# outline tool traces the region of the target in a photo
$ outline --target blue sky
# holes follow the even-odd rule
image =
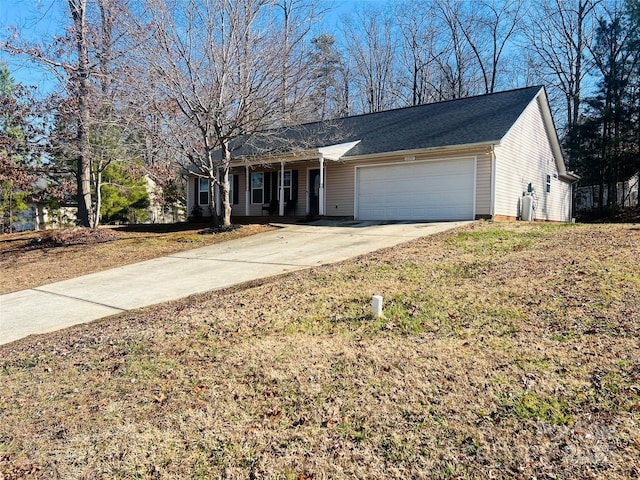
[[[11,34],[10,27],[15,27],[20,35],[28,40],[35,41],[44,38],[49,38],[64,29],[63,16],[65,3],[60,0],[0,0],[0,40],[4,40]],[[47,72],[23,59],[16,59],[0,50],[0,61],[5,62],[9,65],[10,71],[15,80],[26,85],[34,85],[40,88],[47,87],[52,83]]]
[[[60,34],[63,28],[68,24],[67,15],[67,0],[0,0],[0,40],[4,40],[10,34],[9,27],[16,27],[20,35],[24,38],[31,41],[37,41],[43,38],[50,38],[56,34]],[[0,62],[8,63],[11,74],[16,81],[23,84],[37,86],[42,93],[54,88],[55,82],[51,81],[50,73],[34,65],[23,59],[14,58],[0,50]],[[333,29],[341,16],[353,11],[358,5],[385,4],[387,0],[323,0],[322,3],[334,7],[331,15],[325,19],[324,25],[329,32]]]

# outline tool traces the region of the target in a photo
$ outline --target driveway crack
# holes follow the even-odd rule
[[[85,299],[79,298],[71,295],[67,295],[42,289],[38,287],[30,289],[37,292],[74,300],[82,302],[100,306],[115,310],[119,312],[125,312],[129,310],[103,303]]]

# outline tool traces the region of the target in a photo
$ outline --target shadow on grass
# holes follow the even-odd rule
[[[212,227],[212,223],[197,222],[178,222],[180,223],[164,224],[130,224],[113,227],[121,232],[150,233],[155,233],[159,234],[166,233],[174,233],[187,231],[204,230]]]
[[[576,216],[577,221],[581,223],[640,223],[640,206],[636,207],[632,207],[616,210],[606,209],[578,212]]]
[[[187,231],[204,230],[210,230],[215,228],[212,220],[203,219],[202,221],[194,222],[181,222],[169,224],[133,224],[114,226],[112,227],[122,232],[149,233],[174,233]],[[249,217],[236,217],[231,219],[234,226],[241,225],[259,224],[262,225],[272,223],[288,217],[257,216]]]

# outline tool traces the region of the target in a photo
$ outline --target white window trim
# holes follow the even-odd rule
[[[251,193],[250,191],[251,199],[251,204],[256,205],[260,205],[264,204],[265,194],[265,177],[264,172],[253,172],[251,173],[250,184],[251,189],[250,187]],[[258,189],[254,189],[253,184],[253,176],[255,175],[261,175],[262,177],[262,188]],[[262,201],[258,202],[254,202],[254,191],[256,191],[257,190],[261,190],[262,192]]]
[[[202,177],[198,177],[198,206],[209,206],[210,202],[209,201],[210,190],[209,189],[209,181],[211,181],[207,178]],[[206,190],[207,200],[205,204],[201,202],[202,198],[202,194],[206,191],[202,189],[202,185],[203,181],[206,182]]]
[[[292,170],[286,170],[284,172],[285,176],[289,173],[289,186],[284,185],[284,191],[289,190],[289,197],[291,200],[292,196],[292,189],[293,179]],[[279,173],[278,178],[278,188],[277,192],[278,198],[278,202],[280,199],[280,190],[282,186],[281,183],[281,176]],[[286,198],[286,193],[285,196]]]

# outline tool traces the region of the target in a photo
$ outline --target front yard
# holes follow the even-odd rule
[[[191,249],[266,231],[272,227],[265,225],[243,225],[230,231],[208,235],[210,229],[208,225],[183,223],[174,225],[145,225],[119,228],[79,229],[37,231],[0,235],[0,270],[11,273],[0,276],[0,294],[26,289],[128,264],[134,263]]]
[[[146,309],[0,347],[0,478],[284,478],[297,479],[352,478],[593,478],[624,479],[640,477],[640,225],[556,225],[482,222],[333,265],[321,267]],[[369,318],[371,295],[385,296],[385,319]]]

